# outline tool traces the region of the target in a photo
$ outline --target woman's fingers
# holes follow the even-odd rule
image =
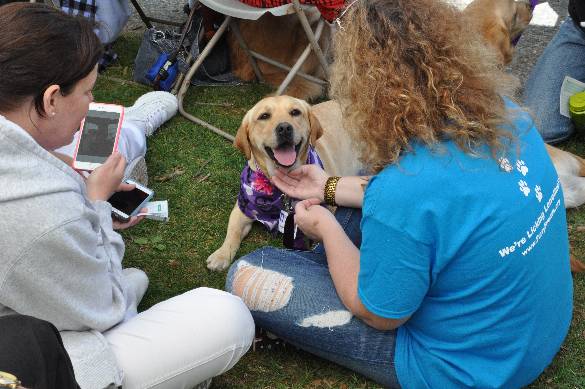
[[[113,152],[107,159],[101,167],[106,167],[111,169],[112,173],[116,175],[121,175],[123,176],[126,164],[124,157],[118,152]]]
[[[281,177],[279,176],[274,176],[273,178],[273,182],[281,189],[290,190],[294,188],[298,185],[298,181],[286,176]]]
[[[308,204],[308,207],[306,208],[309,208],[314,205],[319,205],[321,204],[321,200],[316,198],[310,198],[304,201]]]
[[[295,208],[295,212],[296,212],[300,209],[301,213],[303,211],[308,211],[312,206],[321,204],[320,200],[316,198],[310,198],[297,203],[297,204]]]
[[[117,190],[118,192],[125,191],[129,191],[133,190],[136,186],[135,184],[131,184],[123,182],[118,186]]]

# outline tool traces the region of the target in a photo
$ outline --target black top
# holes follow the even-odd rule
[[[585,21],[585,1],[581,0],[569,0],[569,4],[568,8],[569,14],[573,20],[578,26],[580,22]]]

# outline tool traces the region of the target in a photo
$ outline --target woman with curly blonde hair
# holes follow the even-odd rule
[[[342,107],[346,128],[350,129],[364,163],[376,174],[371,177],[330,177],[319,168],[309,164],[287,174],[280,172],[273,179],[277,186],[291,197],[302,199],[295,207],[295,222],[302,231],[322,243],[308,253],[266,247],[244,257],[231,267],[226,287],[244,299],[259,326],[308,351],[356,371],[388,387],[425,388],[517,388],[531,383],[551,362],[568,332],[572,311],[572,293],[566,220],[560,183],[542,141],[529,116],[507,97],[512,82],[500,71],[476,38],[467,34],[459,11],[437,0],[358,0],[348,7],[336,36],[335,63],[332,72],[332,95]],[[324,202],[339,205],[335,217],[320,204]]]

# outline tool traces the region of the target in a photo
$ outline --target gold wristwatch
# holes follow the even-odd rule
[[[0,389],[16,389],[20,388],[20,386],[21,382],[17,379],[17,377],[11,374],[4,372],[0,371]]]

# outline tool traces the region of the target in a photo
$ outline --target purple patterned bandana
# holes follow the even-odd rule
[[[246,216],[263,224],[269,231],[273,232],[277,230],[280,213],[283,208],[282,199],[283,193],[271,183],[261,170],[252,170],[247,163],[241,174],[241,188],[238,197],[238,205],[240,209]],[[323,164],[317,153],[313,147],[309,145],[306,164],[317,164],[323,169]]]

